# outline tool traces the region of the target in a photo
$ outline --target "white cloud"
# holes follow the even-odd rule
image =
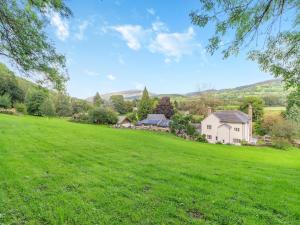
[[[168,31],[168,29],[167,25],[159,20],[158,20],[152,23],[152,30],[156,32],[164,31]]]
[[[50,10],[47,11],[47,16],[50,20],[50,24],[56,28],[56,34],[57,38],[58,38],[63,41],[67,39],[69,36],[69,25],[67,21],[62,18],[61,17],[58,13]]]
[[[113,29],[121,34],[123,38],[127,43],[128,47],[134,50],[139,50],[141,47],[141,42],[143,38],[144,38],[146,34],[146,30],[144,30],[142,26],[138,25],[122,25],[118,26],[115,26],[111,28]]]
[[[84,70],[84,74],[88,75],[89,76],[99,76],[100,74],[96,72],[89,70],[85,69],[87,70]]]
[[[160,21],[158,17],[152,24],[150,28],[145,28],[139,25],[120,25],[109,28],[121,33],[122,37],[127,43],[128,47],[134,50],[138,50],[142,48],[146,49],[152,53],[156,53],[161,54],[165,57],[164,63],[179,62],[183,56],[190,55],[195,53],[199,53],[204,60],[205,58],[205,52],[202,47],[200,43],[196,41],[196,34],[193,28],[189,27],[186,31],[182,32],[170,32],[166,24]]]
[[[115,81],[116,77],[114,75],[111,74],[107,75],[107,77],[108,79],[113,81],[114,79]]]
[[[147,11],[149,14],[154,15],[155,15],[155,10],[152,8],[148,8]]]
[[[76,39],[81,40],[85,39],[84,38],[84,33],[89,24],[90,23],[86,20],[82,22],[81,22],[78,27],[78,33],[75,34]]]
[[[171,33],[163,32],[157,33],[155,39],[151,42],[149,46],[149,50],[153,53],[160,53],[164,55],[166,57],[165,60],[166,63],[170,63],[172,60],[179,61],[184,55],[188,55],[192,54],[195,49],[201,47],[200,45],[196,43],[194,39],[195,35],[195,33],[192,27],[190,27],[186,32],[180,33]]]

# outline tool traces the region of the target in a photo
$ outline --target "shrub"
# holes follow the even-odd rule
[[[208,141],[206,139],[206,135],[204,134],[200,135],[200,134],[196,136],[195,140],[199,142],[207,143]]]
[[[90,122],[88,113],[77,113],[73,115],[71,120],[75,122],[88,123]]]
[[[32,115],[41,116],[42,116],[41,107],[41,106],[47,97],[47,95],[45,91],[41,90],[35,90],[33,91],[28,93],[26,96],[25,102],[27,109],[28,114]]]
[[[5,95],[0,96],[0,107],[7,109],[7,108],[11,108],[11,97],[7,94],[3,94]]]
[[[283,117],[280,115],[278,115],[274,114],[276,115],[268,115],[264,116],[263,120],[259,121],[256,122],[254,126],[255,128],[256,133],[260,135],[264,135],[272,133],[271,132],[271,130],[274,124],[283,122]]]
[[[41,113],[43,116],[47,116],[52,117],[50,116],[55,116],[55,109],[53,101],[52,102],[50,98],[48,98],[41,104],[40,111],[41,109]]]
[[[136,123],[138,120],[138,116],[136,111],[134,112],[132,112],[127,114],[127,118],[133,123]]]
[[[69,96],[63,93],[60,93],[56,96],[55,103],[56,114],[61,117],[68,117],[72,115],[72,109],[71,100]]]
[[[14,106],[17,112],[24,114],[28,113],[27,112],[26,105],[23,103],[16,103]]]
[[[284,138],[276,138],[272,140],[272,146],[275,148],[284,150],[288,149],[291,145],[289,140]]]
[[[89,118],[90,122],[98,124],[116,124],[118,120],[117,114],[112,110],[108,108],[100,107],[93,109],[89,112]]]
[[[282,120],[272,125],[271,130],[271,136],[276,139],[276,138],[280,138],[289,140],[291,142],[296,134],[296,125],[291,122],[287,120]]]

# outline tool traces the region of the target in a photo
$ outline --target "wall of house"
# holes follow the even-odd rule
[[[232,127],[230,133],[231,133],[230,138],[230,143],[233,144],[239,144],[242,140],[249,142],[249,124],[235,123],[226,123]]]
[[[209,143],[215,143],[217,142],[216,139],[218,129],[217,129],[220,124],[219,119],[214,115],[212,114],[207,117],[201,122],[201,132],[206,135],[206,138]],[[210,125],[211,127],[211,129],[208,129],[207,125]]]

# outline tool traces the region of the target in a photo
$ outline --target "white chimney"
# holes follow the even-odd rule
[[[248,115],[250,119],[249,126],[249,134],[250,140],[249,140],[251,143],[252,139],[252,131],[253,133],[252,129],[253,131],[252,125],[253,127],[252,123],[253,113],[253,109],[251,104],[249,104],[248,107]]]
[[[208,107],[207,110],[207,115],[209,116],[212,112],[212,108],[210,107]]]

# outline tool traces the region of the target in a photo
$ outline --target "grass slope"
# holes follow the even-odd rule
[[[71,123],[64,120],[0,115],[0,223],[9,224],[300,224],[300,150],[281,151],[265,148],[223,146],[189,142],[166,134],[129,130],[120,130],[97,126]]]

